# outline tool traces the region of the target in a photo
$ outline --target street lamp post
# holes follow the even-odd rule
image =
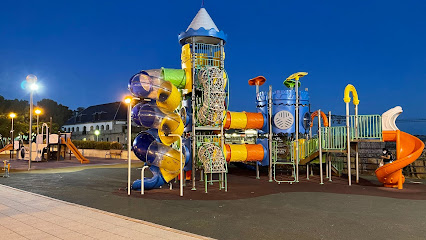
[[[42,112],[41,109],[37,108],[35,111],[35,113],[37,117],[37,136],[39,133],[39,116]]]
[[[14,113],[10,113],[9,116],[11,119],[11,129],[10,134],[11,132],[12,149],[11,154],[11,158],[13,158],[13,150],[15,149],[14,146],[14,124],[13,120],[16,116],[16,114]]]
[[[37,90],[38,88],[36,81],[37,83],[37,77],[34,75],[31,74],[26,77],[27,84],[29,84],[30,92],[30,111],[29,130],[29,155],[28,170],[32,169],[31,168],[32,150],[32,125],[33,105],[33,92]]]
[[[96,141],[98,141],[98,137],[100,133],[100,131],[99,130],[95,130],[94,134],[96,135]]]
[[[128,127],[127,128],[128,133],[127,140],[127,148],[128,154],[127,158],[128,162],[128,195],[130,195],[130,191],[131,173],[131,157],[130,153],[131,149],[131,107],[132,97],[126,97],[124,101],[128,105],[127,124]],[[143,181],[143,179],[140,180]]]
[[[125,98],[124,101],[128,106],[127,117],[127,124],[128,128],[127,139],[127,149],[128,153],[127,157],[128,165],[128,188],[127,186],[128,191],[128,195],[130,195],[131,188],[130,184],[131,186],[131,116],[132,104],[132,100],[139,100],[139,98],[131,97],[133,96],[129,96]],[[142,183],[143,185],[143,179],[141,179]]]

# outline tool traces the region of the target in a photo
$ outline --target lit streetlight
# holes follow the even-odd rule
[[[14,127],[13,120],[16,116],[16,114],[14,113],[10,113],[9,116],[11,119],[11,132],[10,130],[12,145],[12,147],[11,156],[9,157],[13,158],[13,150],[15,149],[14,146]]]
[[[100,135],[100,131],[99,130],[95,130],[94,135],[95,133],[96,137],[96,138],[98,142],[98,136]]]
[[[127,140],[128,162],[128,195],[130,195],[130,191],[131,187],[130,188],[131,180],[131,153],[130,155],[131,149],[131,117],[132,101],[135,99],[135,100],[139,100],[139,98],[133,98],[135,97],[130,96],[126,96],[128,97],[125,97],[124,102],[128,105],[127,124]],[[141,179],[142,181],[143,183],[143,179]]]
[[[27,83],[29,84],[30,92],[30,111],[29,130],[29,155],[28,170],[32,169],[31,168],[32,150],[32,125],[33,105],[33,95],[34,91],[38,90],[37,79],[38,78],[34,75],[31,74],[26,77],[26,78]]]
[[[39,133],[39,115],[42,114],[42,110],[40,108],[36,108],[35,111],[34,111],[37,117],[37,136]]]

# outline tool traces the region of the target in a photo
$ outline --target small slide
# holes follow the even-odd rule
[[[416,137],[402,131],[398,130],[394,131],[383,131],[383,141],[396,142],[397,149],[396,150],[397,160],[391,163],[385,165],[377,169],[375,173],[379,181],[384,184],[385,187],[392,187],[402,189],[405,178],[402,174],[402,169],[416,160],[422,153],[424,148],[424,144],[421,140]]]
[[[62,137],[61,139],[61,143],[66,145],[72,152],[78,160],[80,160],[81,163],[90,163],[90,161],[81,154],[76,147],[71,141],[69,138],[66,142]]]
[[[385,187],[390,187],[402,189],[405,178],[402,174],[402,169],[416,160],[422,153],[425,145],[420,139],[407,133],[400,131],[395,124],[397,118],[402,112],[402,108],[398,106],[389,110],[382,114],[383,141],[388,142],[396,142],[396,154],[397,160],[391,163],[386,164],[375,171],[377,177],[380,182],[383,183]]]
[[[13,145],[11,144],[9,144],[4,147],[5,148],[0,149],[0,153],[4,151],[12,150],[13,149]]]

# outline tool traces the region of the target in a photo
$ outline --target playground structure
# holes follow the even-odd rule
[[[71,141],[71,133],[66,133],[50,134],[48,125],[46,123],[42,123],[41,132],[36,135],[36,141],[31,143],[32,147],[31,161],[36,162],[54,160],[59,160],[61,156],[65,157],[65,150],[68,148],[81,163],[89,163],[90,161],[82,155],[82,154]],[[22,138],[21,140],[14,140],[14,144],[10,143],[6,145],[1,149],[0,148],[0,153],[4,151],[16,151],[16,155],[17,159],[29,161],[30,157],[29,148],[24,146]]]
[[[267,166],[269,182],[299,183],[299,166],[306,166],[307,178],[309,178],[309,167],[318,160],[320,171],[320,183],[324,184],[323,173],[323,155],[326,154],[326,177],[332,182],[332,172],[343,172],[342,168],[333,163],[330,153],[346,153],[348,184],[352,184],[351,161],[351,148],[355,153],[355,180],[359,182],[358,146],[359,142],[374,142],[395,141],[397,145],[397,160],[376,170],[377,179],[387,187],[402,188],[404,180],[401,169],[418,158],[424,147],[423,142],[413,136],[398,130],[395,124],[396,117],[403,111],[399,106],[380,115],[358,115],[359,100],[355,87],[349,84],[344,91],[344,101],[346,105],[346,126],[331,126],[331,121],[322,110],[310,112],[309,91],[299,91],[302,78],[309,73],[299,72],[290,75],[283,83],[289,89],[272,91],[272,85],[267,92],[258,90],[267,80],[261,76],[248,80],[249,85],[256,87],[256,113],[228,111],[230,79],[224,67],[225,53],[224,48],[227,37],[224,32],[219,30],[205,9],[201,8],[185,32],[179,34],[179,42],[182,46],[181,59],[182,70],[165,68],[140,71],[131,77],[128,86],[129,91],[141,101],[132,108],[131,116],[133,123],[150,129],[141,133],[133,140],[133,150],[136,156],[148,165],[154,177],[136,180],[132,185],[133,190],[158,188],[176,178],[182,169],[191,175],[192,190],[196,190],[196,175],[197,166],[202,173],[206,191],[209,184],[219,181],[219,189],[227,190],[227,181],[228,163],[254,164],[256,168],[256,177],[259,178],[259,167]],[[255,131],[256,143],[233,144],[226,142],[225,136],[230,129],[244,131]],[[291,179],[283,180],[277,179],[277,171],[283,167],[291,168]],[[350,93],[352,92],[355,115],[349,115]],[[318,116],[318,133],[313,135],[313,119]]]

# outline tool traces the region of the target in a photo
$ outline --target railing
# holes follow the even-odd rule
[[[289,161],[285,159],[278,159],[277,154],[278,149],[277,142],[273,140],[272,145],[272,153],[273,173],[273,180],[279,184],[282,183],[289,183],[291,184],[296,181],[295,177],[296,175],[295,168],[295,164],[296,160],[294,157],[293,151],[291,150],[290,150],[291,154],[291,156],[290,161]],[[277,178],[278,172],[277,165],[290,165],[291,167],[291,174],[292,174],[289,180],[280,180]],[[294,142],[290,142],[290,149],[293,149],[294,149]]]
[[[350,134],[351,140],[362,139],[375,139],[382,140],[382,120],[380,115],[360,115],[356,116],[351,114],[350,119]]]
[[[299,139],[299,159],[304,159],[308,157],[319,150],[318,138],[316,137],[306,140],[307,139]],[[296,148],[295,141],[292,141],[290,145],[290,149],[291,157],[295,159],[296,153]]]
[[[336,127],[321,127],[321,129],[322,149],[329,150],[342,150],[346,149],[346,141],[347,143],[346,134],[346,127],[344,126],[338,126]]]

